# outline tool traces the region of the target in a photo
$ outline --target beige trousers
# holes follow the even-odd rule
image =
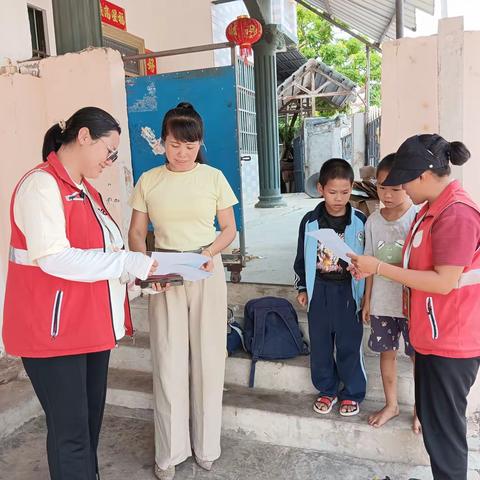
[[[153,370],[155,440],[155,461],[162,470],[180,463],[192,455],[192,447],[199,460],[214,461],[220,456],[221,421],[226,349],[227,289],[221,255],[214,257],[215,271],[210,278],[196,282],[187,282],[182,286],[171,287],[167,292],[150,296],[149,310],[151,346]]]

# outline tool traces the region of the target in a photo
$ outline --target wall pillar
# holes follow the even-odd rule
[[[260,190],[259,201],[256,205],[257,208],[270,208],[284,205],[281,194],[280,183],[280,170],[279,145],[277,92],[276,69],[276,50],[283,40],[283,36],[274,25],[265,25],[262,39],[254,45],[256,109],[256,116],[258,151],[259,169],[259,180]]]

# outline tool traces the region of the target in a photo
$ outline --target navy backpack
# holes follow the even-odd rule
[[[297,314],[291,303],[285,299],[274,297],[265,297],[248,301],[244,311],[244,337],[245,347],[252,356],[252,362],[249,383],[250,388],[254,386],[254,380],[256,363],[259,359],[270,360],[294,358],[299,355],[309,355],[309,348],[299,327]]]
[[[244,336],[243,329],[239,323],[235,321],[234,311],[231,307],[227,307],[227,351],[229,356],[230,356],[242,347],[244,351],[246,349],[244,343]]]

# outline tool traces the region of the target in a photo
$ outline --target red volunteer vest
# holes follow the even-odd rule
[[[410,340],[415,350],[422,354],[430,354],[454,358],[470,358],[480,356],[480,249],[476,251],[471,265],[465,267],[457,288],[446,295],[428,293],[418,290],[411,289],[409,324]],[[420,224],[415,221],[405,242],[404,256],[406,260],[409,252],[408,268],[425,271],[434,269],[432,257],[432,226],[445,209],[456,203],[464,203],[480,213],[479,208],[461,187],[457,181],[453,181],[432,205],[427,205],[417,214],[417,219],[424,217]]]
[[[94,212],[94,208],[89,199],[83,195],[72,181],[56,155],[52,151],[47,160],[25,175],[16,187],[12,197],[10,208],[11,238],[10,255],[5,294],[3,328],[3,339],[6,351],[15,356],[39,358],[70,355],[102,351],[113,348],[116,344],[108,280],[89,283],[65,280],[45,273],[36,265],[32,265],[28,260],[26,239],[14,220],[14,203],[17,190],[24,179],[34,171],[41,170],[50,173],[57,182],[62,198],[66,223],[66,235],[72,247],[82,249],[105,249],[105,242],[102,228]],[[125,325],[128,335],[133,334],[128,297],[126,293],[125,304]],[[100,195],[86,180],[84,185],[97,204],[106,210]]]

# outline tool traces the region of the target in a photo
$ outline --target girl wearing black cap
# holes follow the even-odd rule
[[[404,285],[404,313],[409,319],[410,340],[416,351],[415,380],[415,397],[425,445],[430,457],[434,480],[466,480],[468,447],[466,437],[466,416],[467,396],[476,378],[480,360],[480,257],[480,209],[456,181],[450,178],[450,164],[463,166],[471,154],[462,142],[449,142],[435,133],[410,137],[399,147],[393,168],[383,184],[391,186],[402,185],[415,204],[425,204],[416,217],[406,241],[403,254],[403,268],[384,263],[373,257],[352,255],[352,269],[356,276],[380,275]]]

